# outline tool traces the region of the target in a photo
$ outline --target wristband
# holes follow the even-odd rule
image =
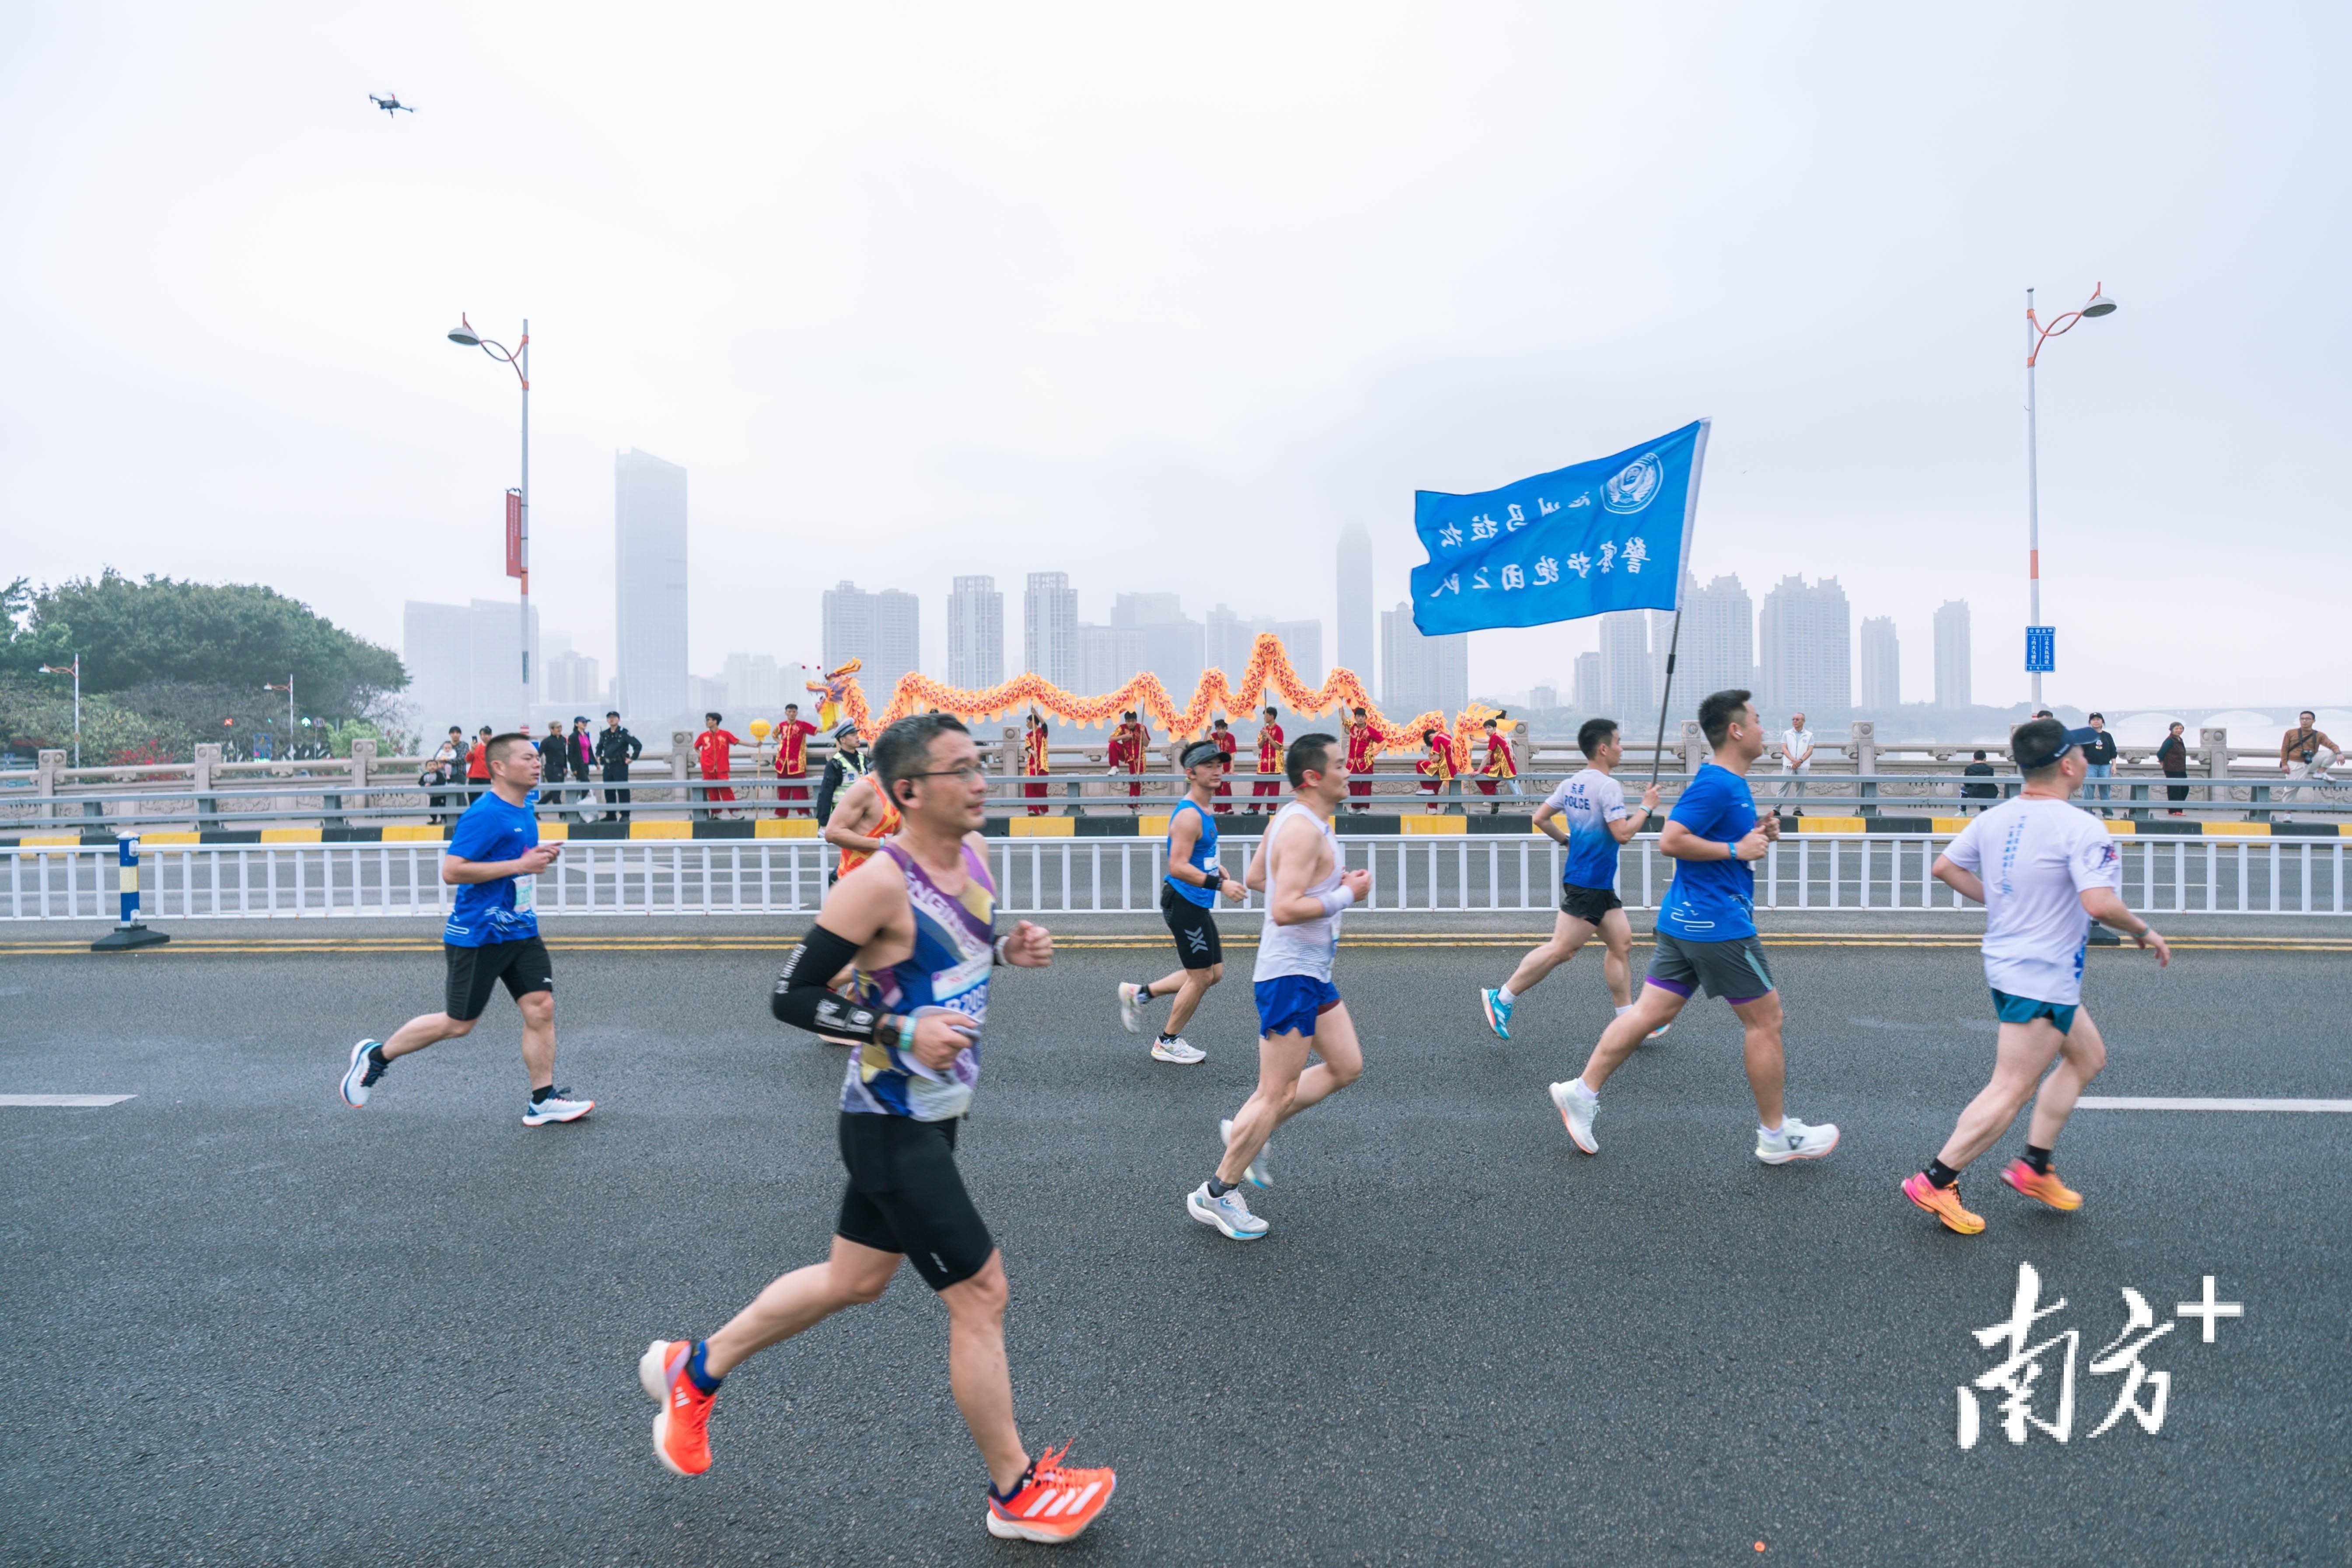
[[[910,1016],[899,1016],[897,1026],[898,1050],[903,1053],[911,1054],[916,1030],[916,1019]]]
[[[1326,919],[1334,915],[1355,902],[1355,895],[1352,889],[1343,887],[1317,895]]]
[[[996,966],[1008,966],[1011,962],[1007,954],[1008,935],[997,937],[992,944],[992,964]]]

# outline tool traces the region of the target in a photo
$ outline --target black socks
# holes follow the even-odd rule
[[[1221,1197],[1226,1194],[1234,1190],[1236,1184],[1224,1183],[1213,1175],[1207,1183],[1208,1191],[1213,1198]]]
[[[1008,1502],[1023,1489],[1033,1479],[1035,1467],[1034,1459],[1024,1469],[1013,1487],[1005,1490],[998,1490],[992,1482],[990,1490],[992,1498],[1001,1502]]]
[[[388,1068],[389,1060],[383,1053],[381,1043],[370,1047],[367,1056],[368,1059],[377,1073],[381,1073]]]
[[[536,1105],[543,1102],[553,1092],[553,1085],[532,1089],[530,1096],[531,1103]]]
[[[1138,1002],[1143,1002],[1156,999],[1151,987],[1154,983],[1148,981],[1143,983],[1138,983]]]
[[[1931,1184],[1938,1188],[1949,1188],[1954,1185],[1959,1173],[1945,1164],[1940,1159],[1932,1159],[1925,1168],[1924,1172]]]
[[[2051,1175],[2053,1149],[2033,1146],[2028,1143],[2022,1159],[2037,1175]]]
[[[1179,1036],[1163,1029],[1159,1035],[1158,1038],[1160,1043],[1166,1043],[1177,1039]]]

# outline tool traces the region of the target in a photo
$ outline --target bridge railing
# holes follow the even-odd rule
[[[138,876],[148,921],[445,916],[456,891],[439,880],[440,844],[422,843],[166,845],[142,850]],[[829,845],[812,839],[572,841],[537,886],[538,906],[548,914],[595,916],[809,915],[818,909],[838,857]],[[2346,856],[2352,838],[2117,837],[2126,903],[2143,914],[2347,915]],[[1364,915],[1522,912],[1546,919],[1556,905],[1565,851],[1539,836],[1342,836],[1346,861],[1373,873]],[[1812,833],[1783,837],[1756,867],[1756,905],[1769,910],[1964,912],[1973,909],[1929,875],[1948,834]],[[1149,838],[992,839],[989,857],[1004,912],[1027,915],[1157,912],[1160,847]],[[0,919],[26,921],[112,919],[119,885],[112,848],[44,845],[0,856]],[[1673,873],[1651,835],[1640,835],[1622,853],[1617,890],[1630,909],[1654,910]],[[1256,841],[1229,837],[1222,854],[1231,874],[1242,878]],[[1244,905],[1219,904],[1232,913],[1264,907],[1255,893]]]

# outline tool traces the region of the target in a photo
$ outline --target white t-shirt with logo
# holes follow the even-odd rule
[[[1974,818],[1944,852],[1954,864],[1980,877],[1986,893],[1987,924],[1982,951],[1989,985],[2010,994],[2064,1005],[2079,1004],[2086,940],[2092,921],[2080,903],[2081,891],[2102,887],[2121,890],[2121,856],[2102,820],[2063,800],[2019,795]]]
[[[1812,731],[1792,728],[1784,731],[1781,741],[1784,768],[1801,773],[1810,771],[1814,738]],[[1802,762],[1796,760],[1802,752]]]

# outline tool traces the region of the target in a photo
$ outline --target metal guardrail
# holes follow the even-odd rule
[[[455,891],[440,881],[438,843],[160,846],[142,850],[139,876],[149,921],[444,916]],[[817,910],[838,856],[828,844],[810,839],[572,841],[538,886],[539,908],[551,914],[597,916],[806,915]],[[2345,916],[2347,839],[2117,837],[2126,903],[2142,913]],[[1347,863],[1373,872],[1365,914],[1551,911],[1566,851],[1538,836],[1364,836],[1340,838]],[[1811,834],[1783,837],[1757,867],[1757,907],[1769,910],[1962,912],[1973,909],[1929,875],[1935,858],[1951,836],[1936,834]],[[1137,838],[1040,838],[990,841],[1001,910],[1012,914],[1158,912],[1159,843]],[[0,919],[26,921],[110,919],[118,889],[112,847],[58,846],[17,849],[0,868]],[[1620,862],[1619,892],[1630,909],[1654,910],[1673,872],[1652,835],[1629,843]],[[1240,839],[1223,847],[1227,869],[1240,877],[1255,842]],[[1256,894],[1244,905],[1219,904],[1231,913],[1263,908]]]

